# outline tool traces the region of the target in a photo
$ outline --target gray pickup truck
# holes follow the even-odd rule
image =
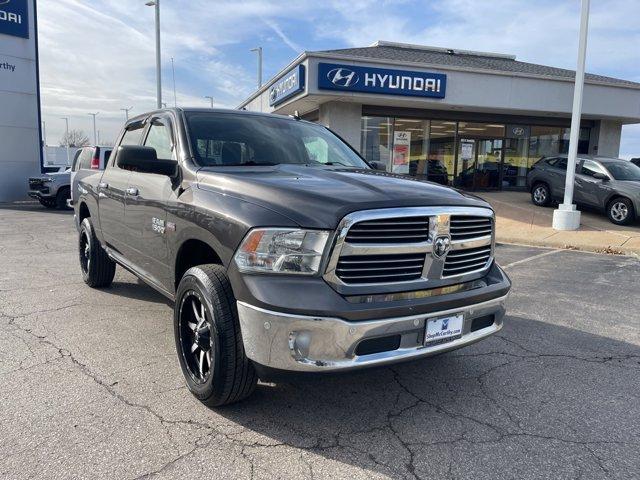
[[[494,213],[487,203],[470,195],[436,184],[384,172],[371,167],[356,151],[325,127],[298,119],[246,112],[205,109],[165,109],[129,119],[103,172],[95,171],[78,179],[78,195],[73,199],[79,234],[79,256],[83,278],[90,287],[106,287],[112,282],[117,263],[166,296],[174,305],[174,332],[179,361],[189,390],[207,406],[218,406],[244,399],[254,390],[257,380],[294,372],[335,372],[416,359],[466,346],[500,330],[511,282],[494,260]]]

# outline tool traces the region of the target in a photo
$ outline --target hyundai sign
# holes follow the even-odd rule
[[[0,34],[4,34],[14,36],[25,38],[29,38],[29,26],[28,15],[27,0],[0,0]]]
[[[336,64],[318,63],[318,88],[320,89],[381,94],[438,98],[444,98],[446,89],[446,75],[442,74],[413,71]]]
[[[275,82],[269,89],[269,105],[274,106],[279,104],[291,97],[304,90],[305,86],[305,69],[304,65],[298,65],[277,80]]]

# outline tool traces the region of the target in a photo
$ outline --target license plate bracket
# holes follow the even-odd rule
[[[425,337],[424,346],[431,346],[450,342],[459,338],[461,339],[464,316],[462,313],[459,314],[427,319],[425,327]]]

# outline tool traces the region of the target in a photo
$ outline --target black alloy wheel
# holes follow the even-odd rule
[[[180,309],[180,338],[182,355],[189,374],[196,383],[206,383],[213,369],[212,363],[213,359],[212,351],[214,347],[211,334],[212,324],[199,293],[190,289],[182,298]]]

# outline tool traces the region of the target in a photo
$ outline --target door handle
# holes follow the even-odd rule
[[[109,184],[105,182],[99,182],[98,187],[101,189],[107,189],[109,188]]]
[[[134,187],[130,187],[126,189],[127,196],[128,195],[133,196],[137,196],[138,194],[138,189]]]

